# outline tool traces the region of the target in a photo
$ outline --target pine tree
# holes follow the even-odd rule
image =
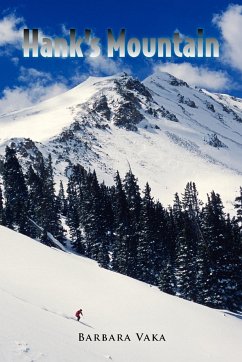
[[[101,201],[101,221],[100,219],[102,229],[102,233],[101,244],[98,256],[99,265],[105,268],[110,268],[110,263],[109,252],[114,239],[113,228],[114,218],[112,206],[110,196],[110,192],[104,183],[100,185]]]
[[[46,228],[43,228],[42,232],[41,233],[40,239],[41,243],[46,245],[49,246],[53,246],[53,244],[49,238],[48,235],[48,230],[47,232]]]
[[[80,207],[82,200],[80,193],[80,188],[77,182],[75,172],[69,177],[67,189],[67,224],[69,227],[73,246],[76,252],[80,254],[85,254],[85,247],[82,233],[81,222]]]
[[[50,155],[46,161],[41,157],[39,164],[38,171],[33,170],[32,166],[29,167],[27,174],[27,180],[29,191],[30,198],[29,209],[30,217],[38,226],[45,231],[41,232],[36,227],[34,237],[40,237],[45,240],[47,232],[51,233],[52,235],[60,241],[63,242],[63,229],[61,223],[58,206],[57,198],[55,194],[53,170],[52,165],[52,160]]]
[[[194,252],[193,243],[193,227],[187,211],[183,215],[182,227],[179,232],[176,242],[177,242],[176,270],[176,275],[175,273],[176,280],[177,294],[182,297],[186,299],[195,301],[196,291],[196,268]]]
[[[178,289],[177,287],[176,268],[177,254],[178,246],[177,248],[179,238],[180,238],[182,230],[183,230],[183,213],[182,206],[178,193],[175,193],[174,198],[173,206],[169,208],[169,224],[170,242],[172,246],[170,256],[174,281],[173,285],[174,285],[173,291],[175,296]]]
[[[194,218],[199,216],[200,210],[201,201],[198,198],[198,194],[196,186],[194,182],[191,182],[187,183],[184,193],[182,196],[182,205],[184,210],[187,211],[190,217]]]
[[[206,304],[217,308],[224,308],[225,304],[224,300],[227,281],[225,276],[226,264],[225,258],[226,252],[226,222],[223,210],[223,205],[219,194],[217,194],[213,191],[209,197],[208,195],[208,201],[204,209],[204,217],[203,232],[204,236],[207,241],[208,254],[209,276],[208,282],[209,294],[205,301]]]
[[[175,274],[176,250],[177,252],[176,244],[176,240],[178,235],[178,231],[176,223],[174,218],[173,211],[170,206],[169,209],[165,211],[165,218],[163,222],[162,234],[164,242],[164,250],[162,254],[162,265],[161,269],[157,283],[161,290],[170,294],[175,295],[176,293],[176,283]]]
[[[141,217],[141,223],[142,229],[140,235],[139,242],[137,250],[137,261],[138,279],[145,281],[145,282],[153,284],[156,278],[155,275],[155,243],[156,239],[155,230],[153,223],[155,213],[154,208],[154,204],[153,200],[151,196],[151,190],[147,182],[144,192],[144,196],[142,200]]]
[[[6,226],[27,235],[30,235],[30,229],[28,217],[28,193],[26,184],[22,169],[20,165],[16,156],[16,151],[10,147],[6,147],[5,159],[3,172],[4,190],[6,204],[5,208]]]
[[[103,194],[102,196],[100,185],[99,185],[95,171],[93,173],[89,173],[87,180],[87,187],[89,191],[85,193],[83,201],[83,206],[85,209],[85,218],[84,225],[86,237],[86,252],[88,256],[98,261],[102,265],[107,266],[108,254],[108,247],[106,237],[105,216],[103,211]]]
[[[173,209],[169,206],[168,210],[166,212],[166,226],[165,226],[167,241],[168,255],[170,256],[170,260],[171,264],[174,268],[175,265],[176,253],[176,238],[178,234],[178,227],[176,217],[178,216],[174,216]]]
[[[30,166],[27,173],[27,181],[29,197],[29,212],[30,222],[32,222],[31,232],[31,236],[34,238],[39,238],[41,237],[41,233],[40,229],[33,224],[33,222],[37,224],[37,225],[41,227],[44,223],[45,213],[44,215],[44,210],[42,208],[42,201],[44,190],[43,180],[38,175],[31,166]]]
[[[197,242],[196,265],[196,302],[201,304],[205,304],[205,301],[209,299],[209,292],[210,294],[209,285],[209,279],[210,269],[209,271],[208,244],[206,234],[203,235],[203,227],[202,222],[203,216],[202,212],[200,216],[201,222],[199,219],[199,233]],[[194,227],[197,228],[197,222]]]
[[[156,284],[160,282],[160,278],[161,272],[166,268],[168,264],[171,264],[172,256],[172,249],[173,245],[170,242],[169,229],[168,214],[163,207],[158,201],[154,203],[154,217],[152,221],[152,225],[154,233],[154,254],[153,258],[154,268],[154,283]],[[172,267],[168,270],[172,271]]]
[[[240,195],[235,198],[235,202],[234,206],[237,212],[237,220],[239,224],[241,230],[242,228],[242,187],[240,187]]]
[[[226,219],[225,247],[224,262],[224,278],[225,282],[224,289],[224,299],[223,297],[224,308],[237,312],[242,310],[242,278],[241,274],[242,262],[242,249],[240,233],[239,227],[236,219],[230,219],[229,214]]]
[[[141,198],[140,193],[139,187],[136,179],[130,168],[124,179],[124,188],[126,196],[130,223],[129,224],[129,240],[127,254],[128,252],[127,269],[127,274],[132,277],[136,277],[137,275],[136,265],[137,259],[137,246],[139,241],[140,227]]]
[[[0,183],[0,225],[5,225],[5,221],[4,208],[3,201],[3,197],[1,185]]]
[[[62,179],[60,182],[59,191],[57,199],[59,212],[64,216],[67,216],[67,202],[64,189]]]
[[[42,227],[49,232],[55,237],[61,241],[63,241],[63,229],[61,223],[60,216],[58,212],[58,206],[56,197],[55,192],[55,186],[53,173],[52,160],[51,155],[48,156],[47,164],[45,164],[43,160],[40,169],[40,173],[39,175],[42,180],[43,184],[42,204],[41,207],[43,211],[43,223]]]
[[[173,268],[171,262],[168,261],[164,267],[163,267],[159,277],[158,284],[159,289],[164,292],[173,295],[174,293],[174,285]]]
[[[101,266],[107,268],[109,267],[109,256],[110,222],[107,220],[109,216],[107,191],[105,186],[100,186],[97,179],[95,171],[87,173],[80,165],[77,165],[72,168],[72,173],[69,179],[67,191],[68,195],[67,199],[68,203],[67,222],[70,229],[73,244],[77,252],[88,256],[98,261]]]
[[[113,206],[114,212],[114,240],[112,250],[112,269],[123,274],[127,275],[128,273],[127,263],[128,259],[129,232],[130,228],[130,220],[127,200],[119,173],[117,171],[115,178],[115,187],[114,198],[115,202]]]

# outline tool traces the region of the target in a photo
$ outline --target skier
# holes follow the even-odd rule
[[[83,317],[82,310],[81,308],[80,310],[78,310],[75,314],[75,315],[77,319],[78,322],[80,319],[80,315],[82,315]]]

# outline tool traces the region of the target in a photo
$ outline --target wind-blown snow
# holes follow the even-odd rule
[[[0,307],[1,319],[0,342],[0,362],[34,361],[65,362],[83,361],[90,362],[111,360],[118,362],[155,362],[159,361],[200,362],[208,361],[215,362],[241,361],[242,351],[241,341],[242,335],[242,321],[238,315],[208,308],[160,292],[157,288],[113,272],[102,269],[94,261],[47,247],[31,239],[0,226]],[[78,342],[79,333],[90,334],[98,333],[113,334],[121,333],[130,336],[131,342]],[[164,334],[166,341],[154,342],[138,342],[135,333],[153,334],[152,333]],[[79,324],[73,318],[75,311],[81,307],[83,308],[84,317]]]
[[[11,137],[25,137],[30,138],[36,141],[45,141],[59,133],[62,129],[62,128],[69,125],[73,120],[72,109],[70,108],[86,101],[98,91],[98,86],[94,85],[98,80],[100,83],[100,78],[90,77],[87,80],[65,93],[45,101],[36,106],[29,107],[20,111],[16,111],[6,114],[0,115],[0,127],[1,131],[0,136],[0,142]]]

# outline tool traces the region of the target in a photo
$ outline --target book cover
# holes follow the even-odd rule
[[[242,358],[242,280],[241,276],[242,244],[242,3],[225,1],[214,2],[168,1],[105,1],[79,2],[10,0],[0,4],[0,297],[0,362],[137,362],[239,362]]]

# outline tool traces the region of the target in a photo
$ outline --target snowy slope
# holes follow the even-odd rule
[[[97,92],[99,85],[95,86],[96,81],[96,77],[89,77],[86,81],[61,95],[55,97],[45,101],[36,106],[26,108],[20,111],[15,111],[8,114],[4,114],[0,116],[0,126],[1,132],[0,137],[0,141],[14,137],[23,137],[30,138],[36,141],[44,141],[59,133],[63,127],[70,124],[73,120],[71,107],[85,101]]]
[[[161,361],[172,362],[176,361],[183,362],[240,362],[242,355],[242,321],[240,316],[225,312],[211,309],[162,293],[156,288],[132,279],[100,268],[94,261],[47,247],[26,237],[0,226],[0,310],[1,318],[0,341],[0,362],[32,361],[67,362],[83,361],[90,362],[111,360],[117,362],[154,362]],[[92,337],[94,333],[112,335],[120,333],[129,335],[131,341],[121,342],[78,341],[79,332]],[[152,342],[146,341],[138,342],[135,333],[150,334],[154,333],[163,334],[166,341]],[[71,319],[73,314],[81,306],[85,314],[81,324]]]
[[[14,143],[23,162],[29,161],[34,164],[40,151],[45,156],[51,152],[54,160],[56,178],[64,178],[71,164],[78,162],[87,168],[95,168],[100,179],[104,179],[108,184],[112,184],[114,174],[117,169],[124,175],[130,164],[142,187],[148,179],[151,186],[153,195],[166,205],[172,202],[174,193],[182,192],[188,180],[196,182],[202,199],[206,199],[206,194],[213,189],[222,195],[227,210],[232,209],[232,203],[241,185],[242,163],[242,100],[227,95],[213,94],[206,91],[194,88],[166,73],[156,73],[141,82],[125,74],[110,77],[96,78],[92,77],[71,90],[61,95],[30,108],[0,116],[0,155],[4,153],[5,144]],[[217,149],[211,140],[215,134],[221,144]],[[34,142],[32,146],[26,138],[30,138]]]

